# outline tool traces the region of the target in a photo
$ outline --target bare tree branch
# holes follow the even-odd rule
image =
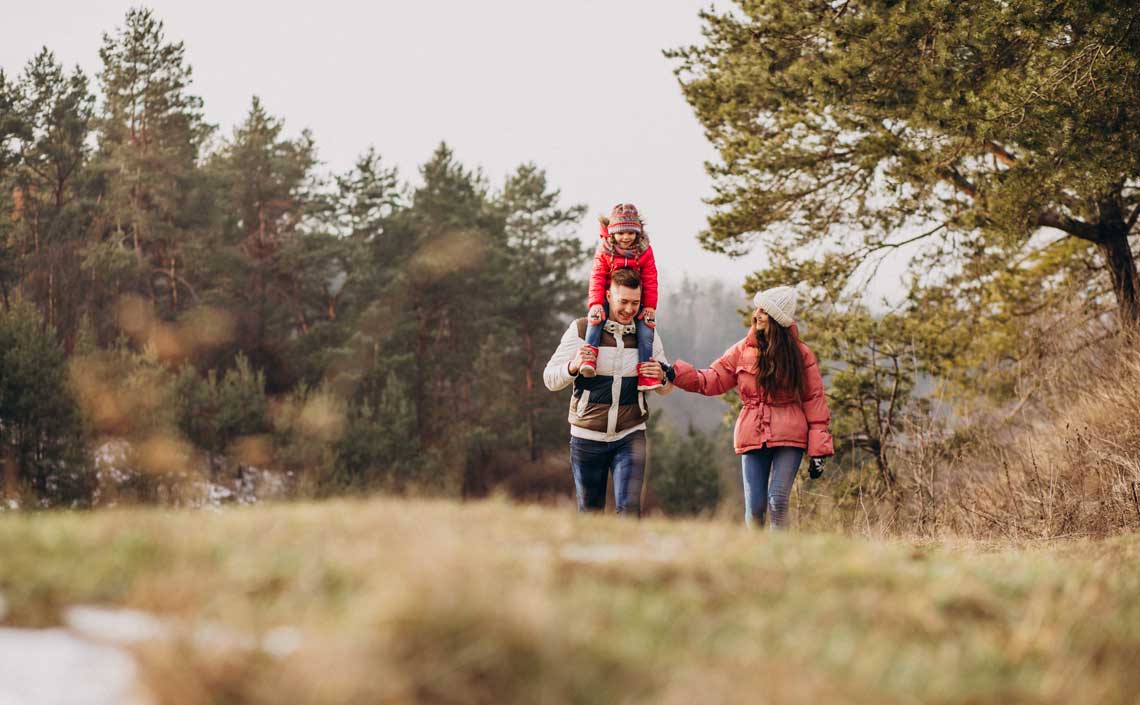
[[[1100,244],[1101,236],[1097,227],[1074,218],[1052,211],[1045,211],[1037,215],[1036,224],[1041,227],[1052,227],[1063,231],[1073,236],[1093,243]]]
[[[1003,164],[1007,166],[1012,166],[1018,161],[1015,156],[1002,146],[991,140],[985,143],[986,148],[992,154]]]

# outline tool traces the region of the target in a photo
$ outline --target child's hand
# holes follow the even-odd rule
[[[640,319],[644,319],[646,326],[652,329],[656,327],[655,308],[644,308],[638,318]]]
[[[588,313],[588,322],[591,324],[597,324],[603,322],[605,319],[605,313],[604,308],[601,304],[596,304],[591,306]]]

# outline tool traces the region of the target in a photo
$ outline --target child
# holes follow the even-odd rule
[[[628,267],[639,271],[642,280],[641,307],[636,322],[639,363],[650,361],[652,357],[658,289],[657,271],[654,256],[637,209],[633,204],[619,203],[613,207],[610,218],[602,217],[600,236],[602,241],[597,247],[589,289],[586,344],[592,347],[596,358],[603,328],[603,323],[609,314],[605,294],[609,288],[612,273],[618,269]],[[658,380],[638,375],[638,391],[647,391],[662,386]],[[580,374],[592,378],[596,373],[596,360],[586,360],[581,367]]]

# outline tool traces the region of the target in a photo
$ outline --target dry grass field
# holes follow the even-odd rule
[[[569,508],[520,507],[497,501],[465,504],[381,499],[257,507],[219,512],[120,510],[76,514],[46,513],[0,516],[0,586],[8,627],[51,627],[74,605],[143,610],[174,626],[158,638],[133,644],[147,698],[158,705],[405,703],[489,704],[706,703],[1136,703],[1140,683],[1140,536],[1134,534],[1098,541],[1012,543],[875,541],[834,535],[752,533],[730,523],[649,520],[631,524],[607,517],[579,517]],[[259,647],[284,631],[292,637],[288,650]]]

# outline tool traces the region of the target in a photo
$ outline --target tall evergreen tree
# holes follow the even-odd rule
[[[15,146],[16,139],[21,135],[24,129],[17,110],[19,95],[16,84],[9,79],[4,71],[0,68],[0,178],[5,177],[8,169],[17,161],[17,154]]]
[[[75,335],[86,298],[81,287],[71,285],[82,278],[79,254],[87,235],[92,204],[85,191],[86,167],[94,99],[88,90],[87,77],[77,68],[68,76],[49,50],[43,49],[27,66],[19,81],[20,97],[15,108],[26,131],[19,150],[19,159],[4,187],[13,197],[11,243],[19,258],[19,277],[25,298],[36,303],[47,322],[68,338]]]
[[[18,161],[17,140],[25,130],[17,108],[19,97],[17,85],[9,79],[4,71],[0,68],[0,301],[6,309],[10,304],[9,293],[18,278],[18,269],[15,261],[16,249],[10,241],[9,235],[11,218],[2,216],[10,215],[14,208],[12,193],[2,185],[7,183],[10,170]]]
[[[505,220],[508,258],[501,304],[510,335],[501,349],[501,367],[509,371],[508,380],[522,389],[522,394],[509,397],[519,402],[518,414],[526,420],[526,443],[532,460],[537,460],[542,446],[549,444],[551,421],[557,421],[558,439],[564,435],[563,421],[552,408],[561,410],[562,400],[537,390],[547,352],[559,339],[567,317],[585,309],[585,290],[582,266],[590,254],[570,229],[580,222],[586,211],[585,205],[560,206],[560,191],[549,186],[545,172],[533,164],[524,164],[509,176],[498,199]],[[544,409],[547,422],[544,429],[540,417]]]
[[[489,205],[487,184],[481,174],[462,167],[447,144],[441,144],[421,170],[423,184],[415,190],[408,214],[413,248],[401,280],[407,285],[406,309],[398,314],[408,316],[413,327],[416,405],[420,435],[425,443],[446,438],[461,439],[465,432],[462,421],[471,417],[472,407],[470,367],[483,341],[501,329],[503,321],[500,299],[501,277],[496,275],[494,266],[505,263],[503,224]]]
[[[334,177],[336,188],[332,210],[335,232],[346,241],[346,255],[341,264],[344,272],[343,285],[329,303],[331,316],[335,317],[335,309],[355,297],[358,311],[363,309],[364,302],[377,295],[394,270],[403,264],[401,254],[407,254],[408,246],[391,228],[392,220],[397,211],[406,206],[406,196],[396,168],[387,166],[374,148],[370,148],[356,160],[350,171]]]
[[[412,240],[403,212],[407,205],[407,194],[395,168],[387,166],[375,149],[370,148],[358,158],[350,170],[335,177],[331,229],[337,236],[337,252],[332,261],[337,268],[329,287],[328,316],[330,323],[319,336],[310,336],[314,345],[322,348],[317,357],[324,357],[305,378],[315,384],[324,374],[338,389],[377,409],[383,391],[395,368],[407,375],[409,328],[397,311],[405,307],[395,302],[405,296],[402,286],[395,285],[412,250]]]
[[[184,251],[187,241],[202,235],[210,209],[203,204],[210,197],[199,164],[203,144],[213,128],[202,119],[202,100],[190,93],[191,74],[182,42],[168,42],[163,23],[149,9],[129,9],[123,26],[112,34],[105,34],[99,54],[103,65],[99,78],[104,101],[99,118],[99,150],[95,165],[103,183],[101,233],[105,239],[131,249],[136,259],[137,287],[170,317],[198,299],[196,288],[188,277]]]
[[[247,337],[243,344],[258,367],[281,354],[282,346],[291,334],[308,332],[315,316],[320,316],[322,303],[313,297],[323,297],[331,276],[320,253],[312,251],[306,227],[315,200],[313,171],[317,163],[314,141],[306,130],[297,140],[283,137],[283,121],[270,116],[255,96],[248,115],[210,165],[218,181],[225,215],[223,231],[229,260],[225,267],[215,268],[215,283],[228,305],[241,312]],[[280,384],[281,379],[273,378],[270,385]]]

